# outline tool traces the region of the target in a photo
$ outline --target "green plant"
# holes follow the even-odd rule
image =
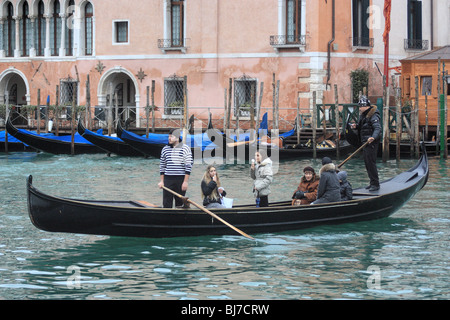
[[[357,103],[359,100],[359,93],[362,92],[365,87],[368,91],[369,79],[369,73],[367,70],[360,68],[361,69],[357,69],[350,72],[350,77],[352,85],[352,103]],[[368,95],[368,92],[366,92],[366,95]]]
[[[169,104],[168,107],[171,108],[179,108],[183,107],[183,101],[177,100],[179,101],[175,101]]]

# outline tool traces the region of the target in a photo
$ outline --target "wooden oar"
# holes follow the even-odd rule
[[[234,142],[231,142],[227,143],[227,147],[235,147],[241,145],[250,144],[254,144],[252,143],[256,142],[256,138],[254,138],[254,139],[250,141],[250,140]]]
[[[164,186],[162,188],[183,200],[183,202],[187,202],[192,204],[203,211],[207,213],[218,220],[237,232],[251,240],[255,240],[255,239],[227,222],[212,212],[200,205],[191,200]]]
[[[365,143],[361,146],[353,153],[346,159],[341,163],[338,166],[339,169],[342,166],[355,155],[366,146],[369,142],[368,140],[366,143]]]

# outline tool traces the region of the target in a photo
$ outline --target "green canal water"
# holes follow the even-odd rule
[[[450,233],[449,196],[450,173],[449,162],[430,157],[430,177],[427,186],[391,217],[375,221],[323,227],[284,233],[255,234],[256,241],[250,241],[241,236],[213,236],[165,239],[141,239],[43,232],[35,228],[28,218],[26,198],[26,177],[31,174],[35,186],[46,193],[74,198],[89,199],[130,199],[161,203],[162,193],[157,187],[159,176],[159,160],[99,155],[58,156],[41,153],[0,154],[0,299],[61,299],[98,300],[121,299],[178,300],[212,300],[262,299],[269,300],[376,299],[450,299],[449,237]],[[304,166],[309,165],[319,169],[319,160],[302,160],[281,161],[273,182],[270,200],[289,199],[298,184]],[[236,203],[253,202],[248,164],[225,164],[218,166],[222,184]],[[367,185],[367,178],[362,159],[353,159],[344,166],[354,187]],[[387,179],[413,166],[416,160],[404,159],[398,164],[394,159],[386,163],[378,162],[380,178]],[[206,164],[195,164],[190,180],[188,194],[193,201],[200,201],[200,182]]]

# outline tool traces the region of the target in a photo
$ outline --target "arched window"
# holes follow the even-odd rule
[[[70,0],[68,4],[68,7],[66,11],[67,13],[67,21],[65,31],[66,33],[65,38],[65,42],[66,56],[72,56],[73,54],[73,46],[74,40],[73,36],[74,36],[73,17],[75,6],[74,0]]]
[[[51,56],[55,56],[59,55],[59,49],[61,46],[61,27],[62,23],[60,15],[60,2],[57,0],[55,0],[53,4],[53,11],[52,16],[50,22],[50,44]]]
[[[44,16],[44,4],[42,0],[38,2],[38,7],[37,18],[35,24],[35,43],[36,55],[39,56],[44,56],[45,43],[46,37],[46,22]]]
[[[15,43],[15,21],[13,18],[14,14],[14,10],[13,6],[10,1],[7,6],[7,18],[4,24],[4,32],[3,39],[4,41],[3,48],[7,57],[13,57],[14,55]]]
[[[93,8],[92,3],[88,2],[85,7],[85,15],[84,19],[85,27],[85,55],[92,55],[93,53]]]
[[[31,47],[31,34],[32,30],[31,25],[31,21],[29,17],[29,7],[27,2],[24,2],[22,8],[22,19],[20,23],[20,33],[21,41],[20,46],[21,56],[28,56],[29,54],[29,50]]]

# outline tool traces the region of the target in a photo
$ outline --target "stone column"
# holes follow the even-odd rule
[[[66,27],[66,22],[67,14],[60,14],[61,22],[61,45],[59,49],[59,56],[65,56],[66,54],[65,49],[65,45]]]
[[[20,53],[20,23],[22,19],[22,17],[18,16],[13,16],[13,18],[15,21],[15,44],[14,57],[16,57],[16,58],[21,56]]]

